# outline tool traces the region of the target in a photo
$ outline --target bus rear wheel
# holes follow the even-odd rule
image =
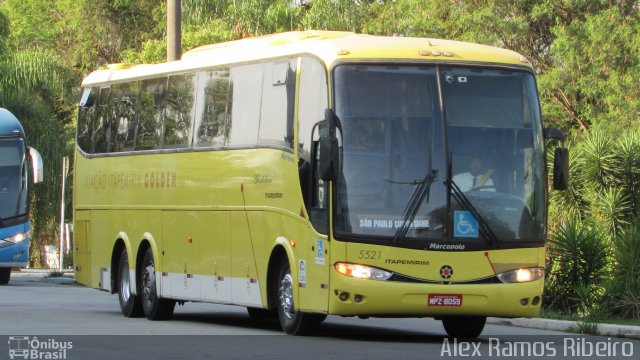
[[[486,317],[480,316],[451,316],[442,318],[443,325],[449,337],[458,338],[475,338],[479,337],[483,330],[486,322]]]
[[[294,285],[289,262],[285,259],[282,263],[279,273],[277,285],[278,312],[278,316],[281,326],[285,333],[292,335],[307,335],[316,331],[320,324],[326,317],[326,315],[301,312],[295,309],[293,293]]]
[[[124,248],[120,254],[118,270],[117,275],[118,273],[118,295],[120,307],[122,312],[125,317],[141,317],[143,314],[140,297],[132,293],[130,279],[130,270],[127,251]]]
[[[141,282],[142,298],[142,306],[145,316],[151,320],[167,320],[172,317],[175,306],[175,301],[169,299],[159,298],[157,291],[156,274],[153,257],[153,253],[151,248],[148,248],[145,254],[142,266]]]
[[[11,272],[11,268],[0,268],[0,285],[7,285],[10,279]]]

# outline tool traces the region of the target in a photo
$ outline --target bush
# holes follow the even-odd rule
[[[607,303],[609,311],[612,315],[618,316],[622,318],[640,318],[640,219],[636,219],[626,231],[617,236],[614,242],[612,276],[607,285]]]
[[[566,314],[578,314],[580,310],[591,305],[586,303],[587,298],[591,304],[594,295],[601,291],[600,285],[606,276],[608,261],[608,247],[601,232],[596,227],[584,223],[576,217],[570,217],[558,230],[551,233],[548,251],[547,280],[545,284],[544,305],[546,309],[559,311]]]

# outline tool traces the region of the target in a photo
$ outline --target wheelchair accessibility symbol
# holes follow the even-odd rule
[[[467,211],[454,211],[454,237],[462,237],[475,238],[479,237],[479,229],[478,222],[471,212]]]

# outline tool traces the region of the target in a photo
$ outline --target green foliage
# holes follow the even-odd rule
[[[616,237],[613,255],[613,261],[612,276],[607,285],[607,301],[610,312],[623,318],[640,318],[640,218],[637,218],[626,231]]]
[[[460,39],[465,32],[460,19],[464,15],[460,8],[443,1],[433,0],[404,0],[398,1],[373,2],[368,8],[369,18],[363,27],[365,32],[390,36],[395,35],[438,38]]]
[[[584,284],[580,283],[575,286],[575,297],[571,299],[573,303],[577,304],[577,313],[579,316],[577,332],[591,334],[597,334],[597,324],[605,317],[606,311],[605,307],[601,303],[604,294],[604,290],[596,284]]]
[[[640,318],[640,218],[638,214],[638,189],[640,185],[640,133],[637,126],[633,126],[620,136],[614,136],[615,132],[611,129],[592,129],[584,136],[576,137],[570,153],[570,168],[571,178],[569,190],[563,192],[551,191],[550,218],[551,236],[549,254],[551,260],[548,281],[545,287],[545,308],[581,316],[581,330],[588,332],[604,312],[624,318]],[[578,259],[593,262],[593,257],[579,249],[591,243],[584,234],[596,228],[602,229],[597,236],[603,244],[609,244],[613,255],[602,264],[604,269],[611,269],[611,276],[599,276],[590,280],[575,276],[575,272],[586,273],[588,269],[581,269]],[[605,306],[589,306],[587,292],[576,287],[572,292],[573,284],[581,284],[597,293],[597,303]],[[590,245],[585,248],[595,249]],[[566,256],[573,253],[573,258]]]
[[[55,219],[59,205],[60,176],[61,158],[69,153],[66,141],[71,139],[71,133],[65,131],[65,124],[59,118],[68,118],[71,100],[67,89],[72,87],[72,77],[60,58],[46,51],[34,50],[10,54],[0,59],[0,106],[8,108],[21,121],[25,129],[28,144],[38,150],[42,155],[44,162],[44,171],[45,183],[35,185],[35,195],[31,200],[31,213],[33,221],[32,262],[39,263],[39,251],[43,245],[50,243],[56,232]]]
[[[616,141],[617,146],[612,149],[613,157],[611,161],[612,174],[611,181],[612,186],[621,189],[624,194],[629,200],[632,216],[636,218],[640,218],[640,128],[636,127],[635,131],[627,131],[620,137]]]
[[[362,15],[361,17],[362,6],[358,5],[355,1],[349,0],[314,0],[310,9],[305,15],[303,21],[304,28],[310,28],[326,30],[360,31],[362,22]]]
[[[621,130],[629,126],[640,110],[638,98],[640,86],[636,80],[640,75],[639,59],[640,51],[640,43],[638,39],[640,24],[637,9],[622,6],[612,5],[599,11],[585,14],[584,18],[553,27],[552,34],[555,39],[550,49],[554,56],[552,64],[553,68],[541,77],[540,83],[545,92],[542,94],[550,100],[545,110],[549,114],[555,117],[566,116],[572,126],[579,125],[582,130],[586,130],[593,125]],[[563,118],[557,118],[558,123],[563,123]]]
[[[605,279],[608,262],[608,247],[601,232],[595,226],[587,226],[577,219],[571,218],[550,236],[550,245],[548,251],[550,262],[548,266],[548,274],[545,286],[545,307],[552,309],[556,309],[565,313],[575,313],[579,311],[587,311],[590,303],[586,302],[592,291],[597,292],[599,284]]]

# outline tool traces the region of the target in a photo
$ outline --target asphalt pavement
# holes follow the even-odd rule
[[[545,330],[551,330],[565,332],[573,332],[580,327],[580,323],[576,321],[557,320],[540,318],[515,318],[511,319],[503,318],[496,318],[492,317],[487,320],[488,324],[504,325]],[[14,271],[11,276],[11,281],[28,282],[40,282],[64,285],[74,285],[83,286],[75,282],[74,275],[71,270],[64,270],[61,274],[54,270],[22,269],[19,271]],[[640,326],[633,326],[613,324],[597,324],[596,331],[596,335],[636,339],[640,339]],[[55,276],[49,276],[53,272]]]

